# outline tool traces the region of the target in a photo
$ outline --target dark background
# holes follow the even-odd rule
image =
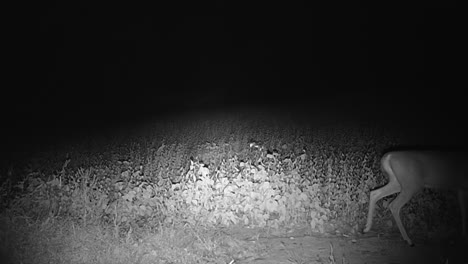
[[[427,126],[427,132],[442,131],[449,137],[454,130],[460,135],[465,123],[466,99],[461,82],[463,40],[462,20],[455,9],[388,10],[384,9],[306,9],[300,6],[248,12],[254,8],[235,9],[220,2],[204,8],[195,9],[174,7],[139,6],[135,3],[100,5],[83,2],[71,3],[45,3],[30,12],[20,13],[10,23],[11,37],[5,38],[8,48],[4,52],[13,59],[7,61],[6,80],[2,89],[2,112],[7,142],[16,142],[43,135],[56,135],[69,130],[132,124],[138,120],[156,120],[175,113],[193,112],[202,109],[208,113],[228,109],[243,109],[254,106],[308,114],[317,113],[332,119],[338,117],[364,119],[369,123],[385,120],[399,125]]]

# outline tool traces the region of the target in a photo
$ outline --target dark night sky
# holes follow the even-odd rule
[[[50,127],[76,126],[136,119],[143,116],[156,118],[175,111],[192,111],[199,108],[221,109],[227,107],[261,106],[290,109],[297,107],[304,111],[367,116],[371,119],[383,116],[406,119],[445,120],[449,117],[459,120],[466,100],[459,88],[461,33],[461,20],[450,10],[423,9],[414,11],[351,9],[305,10],[299,7],[291,12],[270,11],[243,13],[220,6],[205,10],[207,16],[192,9],[192,14],[156,12],[151,7],[124,6],[100,7],[82,2],[75,5],[57,4],[41,7],[31,16],[18,20],[19,26],[13,29],[15,37],[11,38],[14,61],[11,66],[15,80],[5,92],[3,111],[12,127],[22,129],[30,125]]]

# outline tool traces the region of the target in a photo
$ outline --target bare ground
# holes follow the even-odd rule
[[[379,236],[376,232],[364,235],[359,234],[354,236],[309,234],[303,229],[292,230],[286,235],[279,235],[271,234],[267,236],[258,235],[251,237],[253,230],[247,230],[236,230],[234,236],[241,238],[254,244],[259,243],[266,248],[262,255],[236,261],[235,263],[276,264],[291,263],[347,263],[351,264],[380,263],[409,263],[468,263],[468,244],[464,241],[427,241],[414,239],[416,246],[410,247],[402,240],[399,233],[393,233],[389,236]]]

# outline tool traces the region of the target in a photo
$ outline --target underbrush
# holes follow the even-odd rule
[[[60,166],[55,163],[56,170],[30,166],[19,178],[4,177],[1,186],[1,253],[10,257],[14,263],[172,263],[228,263],[233,260],[246,260],[260,256],[266,251],[261,245],[233,238],[218,230],[237,227],[282,230],[297,226],[307,226],[310,232],[325,233],[336,232],[358,234],[367,214],[369,191],[387,181],[380,172],[380,152],[394,142],[379,132],[363,129],[337,129],[331,130],[302,128],[286,129],[282,126],[246,123],[241,120],[224,120],[217,122],[196,122],[183,129],[168,124],[157,136],[153,133],[137,134],[124,144],[121,139],[107,142],[107,146],[98,151],[89,144],[87,149],[74,147],[63,152]],[[405,224],[409,230],[417,223],[428,221],[427,216],[419,218],[421,208],[413,206]],[[378,210],[382,216],[377,215],[376,224],[389,222],[391,215],[383,210]],[[427,195],[414,199],[429,199]],[[421,204],[433,204],[425,200]]]

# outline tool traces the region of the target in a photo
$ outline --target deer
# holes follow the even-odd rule
[[[364,233],[369,232],[372,226],[372,221],[376,205],[379,200],[392,194],[399,193],[393,201],[389,204],[389,208],[392,214],[398,228],[403,238],[410,246],[414,246],[403,225],[400,216],[400,210],[413,196],[424,188],[452,190],[458,191],[458,199],[461,210],[462,224],[462,235],[466,237],[467,226],[466,202],[466,198],[468,191],[468,157],[466,152],[452,151],[416,150],[396,150],[385,153],[381,159],[381,170],[388,179],[388,183],[384,186],[370,192],[370,197],[368,215]]]

